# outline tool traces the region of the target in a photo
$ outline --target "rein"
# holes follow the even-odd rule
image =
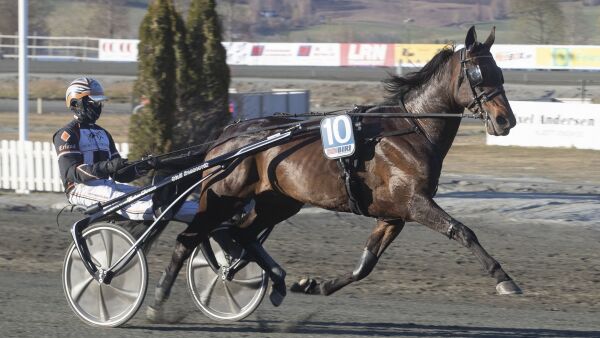
[[[163,154],[157,155],[153,155],[131,163],[128,167],[158,159],[162,159],[163,162],[167,162],[179,160],[202,154],[206,152],[208,147],[213,148],[230,140],[237,137],[248,136],[254,135],[261,132],[288,128],[295,125],[302,126],[317,121],[315,120],[307,120],[280,124],[272,126],[249,130],[242,132],[230,135],[223,139],[218,139],[206,142]],[[350,116],[363,117],[396,118],[422,119],[431,118],[454,118],[483,119],[482,113],[466,114],[422,113],[423,114],[401,113],[356,113],[346,110],[335,110],[327,112],[291,113],[280,112],[272,115],[276,117],[317,117],[337,115],[342,112]],[[404,134],[407,131],[403,130],[399,132],[388,132],[372,139],[380,139],[384,137]],[[319,126],[305,127],[302,134],[318,130]],[[225,127],[224,130],[241,122],[251,121],[247,120],[245,121],[237,121]],[[381,108],[393,108],[399,106],[371,106]],[[355,109],[362,107],[356,105]]]
[[[426,118],[463,118],[482,119],[482,115],[477,113],[471,114],[455,114],[433,113],[424,113],[420,114],[406,113],[354,113],[346,111],[346,114],[350,116],[378,117],[385,118],[398,118],[398,117],[419,119]],[[330,112],[311,112],[309,113],[296,114],[288,113],[277,113],[273,116],[292,117],[307,117],[324,116],[337,115]],[[384,108],[393,108],[399,106],[373,106],[371,107]]]

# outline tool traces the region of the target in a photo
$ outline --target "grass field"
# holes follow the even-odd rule
[[[522,0],[489,1],[427,0],[312,0],[310,10],[302,16],[302,23],[294,23],[289,7],[293,6],[293,1],[255,1],[237,0],[233,1],[217,1],[225,40],[240,41],[316,42],[352,42],[431,43],[462,42],[469,25],[476,24],[481,32],[495,26],[499,29],[496,42],[504,44],[518,44],[533,43],[530,32],[520,31],[516,22],[520,13],[512,11],[510,5]],[[583,6],[583,1],[571,1],[547,0],[559,3],[565,20],[550,23],[564,28],[564,38],[551,42],[555,44],[589,44],[600,45],[600,6]],[[76,13],[92,7],[86,1],[48,0],[52,9],[45,19],[49,32],[72,37],[81,35],[82,25],[65,22],[64,13]],[[151,0],[132,0],[116,3],[118,13],[126,14],[120,16],[114,38],[138,38],[138,29]],[[175,6],[186,19],[190,0],[174,0]],[[85,26],[91,36],[102,37],[106,29],[97,25]],[[276,18],[266,18],[257,16],[258,7],[262,10],[279,10]],[[500,3],[507,15],[501,20],[495,19]]]
[[[51,142],[53,133],[72,119],[72,115],[66,112],[64,113],[52,113],[39,115],[33,114],[29,114],[29,139],[33,141],[40,141]],[[99,122],[100,125],[110,131],[116,143],[117,142],[128,142],[129,115],[119,114],[104,114]],[[0,115],[0,140],[14,140],[18,139],[18,113],[12,113],[2,112]]]
[[[505,44],[533,44],[530,32],[521,31],[517,22],[519,13],[512,13],[508,1],[504,2],[508,12],[507,18],[500,20],[494,19],[492,14],[493,8],[483,1],[481,6],[459,1],[428,1],[406,0],[389,1],[381,0],[349,0],[335,2],[313,1],[313,18],[320,18],[319,23],[279,30],[270,34],[253,33],[247,36],[241,31],[240,40],[258,41],[299,42],[369,42],[414,43],[443,43],[452,42],[463,43],[468,26],[475,24],[478,27],[480,38],[484,38],[491,27],[496,26],[497,30],[496,43]],[[600,6],[583,6],[582,1],[560,1],[564,22],[554,22],[550,24],[563,26],[564,38],[550,42],[556,44],[600,44]],[[249,6],[241,4],[236,5],[240,11],[247,12]]]

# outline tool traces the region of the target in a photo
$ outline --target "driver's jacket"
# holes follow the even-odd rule
[[[75,183],[84,183],[87,181],[99,179],[107,179],[111,176],[107,169],[107,161],[120,156],[111,135],[103,128],[95,124],[90,124],[82,123],[75,119],[54,133],[53,141],[58,158],[59,170],[65,191],[68,192],[73,188]],[[135,179],[135,169],[132,168],[121,175],[112,175],[113,179],[122,182],[128,182]]]

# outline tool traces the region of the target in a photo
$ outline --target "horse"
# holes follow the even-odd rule
[[[482,116],[488,133],[495,136],[507,135],[516,122],[504,90],[502,72],[489,52],[495,38],[495,27],[483,43],[477,41],[476,29],[472,26],[467,32],[464,47],[458,50],[452,46],[444,47],[419,71],[402,76],[392,76],[384,81],[389,103],[397,105],[370,108],[363,115],[362,123],[379,131],[371,141],[357,145],[359,167],[355,174],[362,192],[355,197],[365,215],[377,219],[377,224],[369,236],[355,269],[339,277],[308,285],[306,293],[329,295],[342,288],[369,275],[386,249],[402,230],[406,222],[417,222],[440,233],[470,249],[490,276],[495,279],[498,294],[518,294],[522,291],[500,264],[482,247],[473,231],[444,211],[434,200],[443,161],[455,139],[461,118],[456,118],[466,109]],[[236,160],[224,172],[203,183],[198,212],[192,223],[178,236],[172,258],[157,285],[154,302],[149,308],[148,316],[159,313],[184,262],[199,243],[206,239],[212,229],[233,216],[252,199],[255,207],[243,218],[235,232],[235,238],[243,245],[273,281],[269,299],[277,307],[286,295],[285,271],[255,240],[257,233],[293,216],[306,204],[338,212],[352,212],[350,198],[336,162],[325,158],[319,134],[307,133],[257,153]],[[293,118],[270,117],[242,122],[226,127],[214,146],[206,154],[205,159],[211,159],[265,137],[280,125],[289,125]],[[382,113],[408,112],[412,114],[441,113],[449,118],[424,118],[382,117]],[[399,129],[415,132],[398,133]]]

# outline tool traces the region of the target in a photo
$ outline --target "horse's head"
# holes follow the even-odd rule
[[[485,121],[487,132],[491,135],[507,135],[512,127],[517,123],[503,88],[504,79],[502,71],[496,64],[490,51],[495,38],[495,28],[493,28],[489,36],[484,43],[477,42],[477,38],[474,26],[469,29],[465,41],[465,47],[456,52],[460,58],[460,71],[458,78],[457,90],[455,100],[464,107],[477,114],[481,114]]]

